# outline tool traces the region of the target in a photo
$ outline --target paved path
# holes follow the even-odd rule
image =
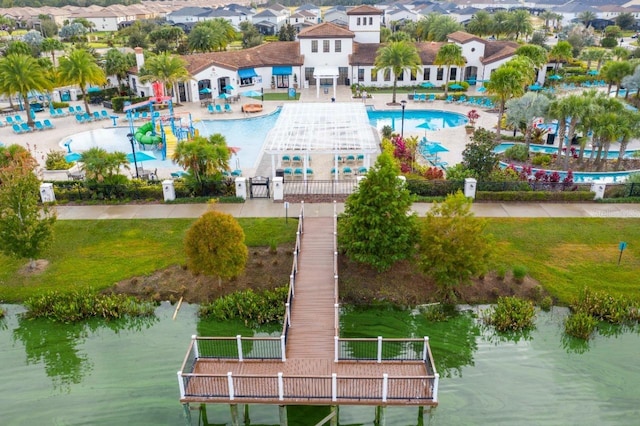
[[[155,204],[133,205],[67,206],[56,206],[58,218],[62,220],[90,219],[147,219],[170,218],[197,218],[209,209],[213,209],[231,214],[235,217],[285,217],[284,204],[265,199],[263,200],[250,200],[241,204]],[[471,210],[480,217],[590,217],[640,218],[640,204],[619,204],[585,203],[568,204],[560,203],[475,203]],[[305,217],[331,217],[333,213],[333,205],[329,203],[306,203],[305,208]],[[431,203],[415,203],[412,209],[422,217],[431,208]],[[300,204],[290,203],[288,217],[294,217],[299,214]],[[344,211],[344,203],[338,203],[338,212]]]

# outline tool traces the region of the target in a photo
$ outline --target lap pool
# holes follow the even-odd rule
[[[255,167],[260,155],[261,150],[268,133],[275,125],[280,113],[280,108],[273,113],[257,117],[237,119],[206,119],[194,121],[194,126],[202,136],[207,136],[217,133],[224,135],[229,146],[240,148],[232,162],[231,168],[250,168]],[[132,150],[127,135],[130,131],[128,127],[96,129],[77,133],[63,139],[59,144],[62,149],[67,150],[66,143],[70,144],[69,149],[74,152],[82,152],[94,147],[100,147],[110,152],[119,151],[128,153]],[[468,121],[464,115],[447,111],[429,110],[413,110],[405,110],[404,121],[404,132],[409,133],[423,132],[426,128],[418,127],[428,121],[431,130],[463,125]],[[384,126],[389,125],[396,131],[400,130],[402,119],[402,110],[376,110],[369,107],[367,111],[370,124],[380,131]],[[169,167],[173,165],[170,159],[162,161],[160,152],[155,155],[158,159],[145,162],[144,166],[148,168],[161,167]]]

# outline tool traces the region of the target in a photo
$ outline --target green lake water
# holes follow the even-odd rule
[[[423,425],[632,425],[640,423],[640,335],[637,328],[609,327],[587,344],[563,337],[562,324],[568,310],[560,308],[538,314],[536,328],[527,334],[500,336],[482,325],[469,312],[442,323],[430,323],[405,311],[371,308],[346,312],[342,316],[343,335],[350,337],[420,337],[428,334],[436,365],[441,376],[438,408],[424,414]],[[174,322],[171,318],[175,306],[165,303],[158,307],[155,319],[138,321],[92,322],[74,325],[62,325],[21,319],[21,306],[2,305],[9,313],[0,323],[0,425],[184,425],[176,374],[183,360],[191,335],[277,335],[281,327],[250,330],[240,324],[219,324],[198,320],[195,305],[184,305]],[[289,426],[312,426],[328,413],[326,409],[315,407],[289,407]],[[340,407],[340,425],[373,425],[374,407]],[[386,417],[388,426],[420,424],[417,408],[390,408]],[[279,425],[277,406],[250,406],[251,425]],[[208,424],[222,425],[231,424],[227,405],[206,406]],[[193,425],[198,424],[201,412],[192,411]]]

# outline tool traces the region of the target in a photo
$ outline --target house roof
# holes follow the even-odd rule
[[[462,31],[457,31],[452,33],[447,36],[448,39],[461,44],[465,44],[469,42],[474,41],[485,43],[486,40],[472,34]]]
[[[253,16],[257,18],[270,17],[275,17],[279,16],[277,13],[272,10],[268,9],[266,9],[258,13]]]
[[[242,50],[237,50],[221,52],[212,52],[187,55],[181,57],[188,62],[187,70],[192,75],[196,74],[211,66],[220,66],[228,69],[235,70],[242,68],[289,65],[287,66],[301,66],[304,62],[303,56],[299,54],[299,42],[273,42]]]
[[[360,5],[362,6],[357,6],[347,11],[347,15],[382,15],[383,11],[372,6],[366,5]]]
[[[328,38],[353,38],[356,36],[352,31],[329,22],[325,22],[318,25],[303,30],[297,35],[298,39]]]
[[[487,64],[501,60],[509,57],[514,55],[516,50],[520,46],[517,43],[509,41],[487,41],[485,44],[485,54],[481,61],[483,64]]]
[[[378,49],[386,44],[370,43],[354,43],[354,51],[350,56],[350,65],[356,65],[371,66],[374,64]],[[438,42],[421,42],[415,44],[419,54],[422,64],[427,65],[433,64],[439,48],[446,43]]]

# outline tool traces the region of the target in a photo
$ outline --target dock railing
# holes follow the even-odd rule
[[[296,233],[296,241],[293,253],[293,259],[291,271],[289,278],[289,288],[285,305],[285,314],[283,322],[283,328],[282,335],[285,345],[288,337],[288,332],[291,325],[291,310],[294,302],[295,294],[295,285],[298,269],[298,259],[301,249],[302,238],[304,231],[304,201],[302,201],[300,212],[298,218],[298,227]],[[286,361],[286,354],[285,347],[283,347],[282,361]]]
[[[339,336],[339,284],[338,261],[338,247],[337,238],[338,234],[337,221],[338,217],[337,210],[337,203],[334,199],[333,206],[333,267],[334,289],[334,336]]]
[[[406,403],[413,403],[417,405],[428,401],[437,402],[437,376],[392,376],[385,374],[378,376],[339,376],[335,373],[322,376],[302,376],[298,375],[286,376],[281,372],[274,375],[235,375],[229,372],[225,374],[183,374],[179,376],[181,399],[190,398],[214,398],[231,401],[238,400],[265,400],[322,402],[359,401],[366,401],[371,404],[382,403],[394,400],[402,400]]]

